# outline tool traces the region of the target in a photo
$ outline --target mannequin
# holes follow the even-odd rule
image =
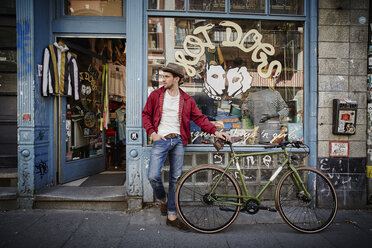
[[[288,107],[284,100],[281,96],[279,92],[275,90],[273,87],[278,80],[277,78],[273,80],[273,84],[268,88],[260,91],[249,93],[247,98],[242,105],[243,117],[250,117],[256,127],[260,123],[264,123],[270,121],[280,121],[284,117],[288,116]]]

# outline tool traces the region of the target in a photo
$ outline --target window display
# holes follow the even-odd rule
[[[185,0],[149,0],[149,4],[148,8],[150,9],[163,10],[184,10],[185,6]]]
[[[123,0],[68,0],[64,2],[64,6],[65,12],[64,10],[65,15],[82,16],[123,16]]]
[[[110,159],[114,149],[117,154],[123,154],[120,150],[125,142],[125,111],[126,79],[125,40],[121,39],[85,38],[63,38],[63,42],[69,46],[71,52],[75,55],[77,61],[79,74],[80,86],[79,92],[80,98],[67,97],[66,102],[66,160],[68,161],[86,158],[99,155],[103,155],[104,145],[109,153],[107,157]],[[106,144],[104,144],[104,135],[104,131]]]
[[[187,93],[192,96],[201,110],[217,127],[229,132],[232,137],[243,137],[240,145],[254,145],[278,142],[285,139],[296,140],[303,140],[303,82],[304,78],[303,67],[303,57],[304,51],[303,38],[304,22],[286,21],[240,20],[210,19],[173,18],[149,17],[148,30],[148,94],[162,85],[159,76],[159,70],[164,63],[175,62],[183,66],[185,70],[185,75],[181,88]],[[191,123],[192,138],[188,143],[197,144],[207,144],[213,142],[213,137],[207,134],[196,125]]]
[[[242,12],[261,13],[265,13],[265,0],[252,0],[248,1],[234,0],[230,0],[230,11],[233,12]]]
[[[206,0],[189,0],[189,6],[190,10],[201,11],[225,11],[225,0],[214,1]]]
[[[304,1],[302,0],[270,0],[270,12],[273,14],[288,14],[303,15],[304,13]]]

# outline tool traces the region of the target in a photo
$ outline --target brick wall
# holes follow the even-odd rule
[[[318,18],[318,136],[318,167],[330,177],[336,188],[341,208],[348,208],[363,207],[367,205],[366,174],[367,152],[367,134],[367,61],[369,0],[322,0],[317,2],[319,7]],[[358,101],[357,124],[356,135],[332,135],[332,99],[349,98]],[[348,158],[335,158],[329,156],[329,141],[349,141],[350,152]],[[360,17],[364,17],[368,20],[364,24],[360,23]]]

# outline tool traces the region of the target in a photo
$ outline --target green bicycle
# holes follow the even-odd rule
[[[291,162],[295,157],[290,156],[286,150],[287,146],[298,147],[308,147],[301,142],[290,142],[286,141],[276,145],[270,145],[265,148],[282,148],[274,151],[236,154],[230,141],[224,144],[229,144],[231,151],[231,158],[225,168],[211,165],[199,166],[188,171],[179,181],[176,191],[175,200],[178,214],[185,224],[195,231],[203,233],[214,233],[222,231],[231,225],[236,219],[240,211],[245,211],[250,214],[255,214],[261,209],[278,212],[287,224],[296,230],[305,233],[314,233],[322,231],[330,225],[334,219],[337,211],[337,199],[336,192],[330,180],[322,172],[310,167],[295,167]],[[285,159],[256,196],[249,196],[238,160],[242,157],[275,154],[284,154]],[[275,208],[262,206],[260,198],[265,191],[283,169],[287,170],[277,184],[275,192]],[[229,167],[234,164],[241,183],[241,187],[229,171]]]

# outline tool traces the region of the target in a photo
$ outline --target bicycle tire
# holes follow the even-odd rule
[[[210,166],[206,165],[192,169],[181,178],[178,185],[175,196],[176,206],[178,214],[184,223],[192,229],[198,232],[205,233],[215,233],[224,230],[234,222],[238,215],[240,210],[240,206],[234,206],[212,201],[207,199],[215,180],[225,171],[223,169],[215,166]],[[214,192],[221,194],[226,194],[240,196],[241,194],[240,188],[235,178],[228,173],[225,173]],[[240,203],[240,198],[236,197],[227,199],[227,198],[219,199]]]
[[[287,224],[296,230],[305,233],[316,233],[321,231],[328,227],[331,224],[335,217],[337,212],[337,194],[330,180],[322,173],[314,168],[306,167],[301,167],[296,169],[307,190],[312,197],[309,200],[298,188],[293,181],[294,171],[289,171],[283,175],[276,189],[276,206],[281,216]]]

